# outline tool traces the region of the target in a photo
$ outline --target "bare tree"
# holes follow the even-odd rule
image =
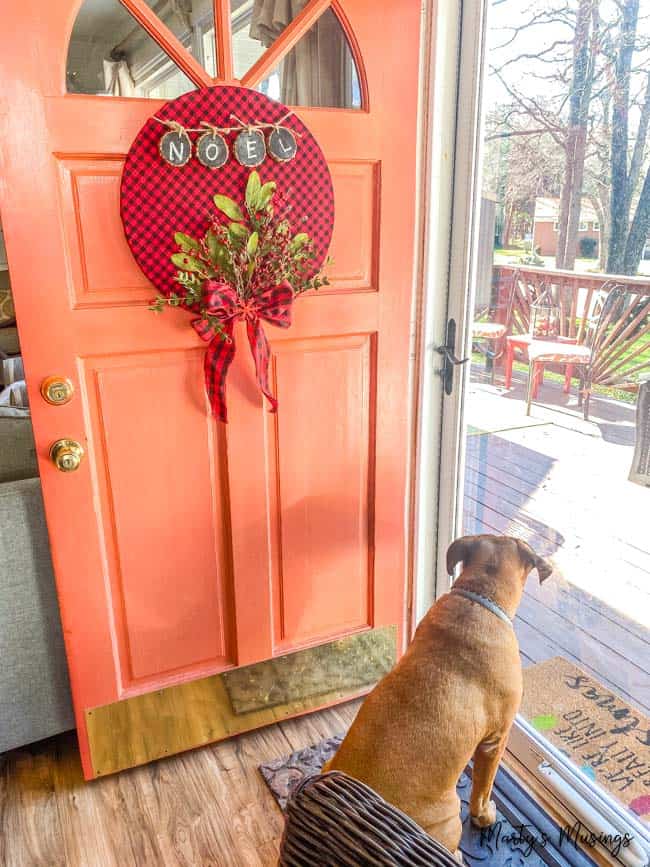
[[[631,71],[639,9],[639,0],[622,0],[620,34],[615,59],[615,68],[613,82],[613,101],[611,147],[610,155],[611,163],[611,219],[607,270],[611,273],[623,273],[632,194],[631,181],[628,165],[629,151],[629,108]]]
[[[650,227],[650,158],[648,145],[650,126],[650,20],[640,15],[640,0],[556,0],[554,5],[535,0],[518,23],[501,29],[508,36],[492,53],[491,73],[499,80],[511,101],[511,109],[491,132],[492,136],[528,136],[542,148],[551,141],[563,151],[563,168],[559,209],[556,266],[572,270],[575,264],[582,198],[588,198],[598,213],[601,233],[600,264],[612,273],[635,274]],[[525,33],[527,46],[539,29],[546,35],[538,52],[514,50]]]
[[[529,124],[527,128],[516,124],[517,113],[512,114],[514,105],[497,105],[487,118],[486,141],[483,182],[485,192],[496,195],[503,206],[502,245],[508,247],[513,234],[529,230],[532,224],[536,196],[556,197],[559,193],[562,170],[562,150],[550,135],[543,129]]]
[[[589,124],[589,112],[593,88],[597,52],[595,48],[599,37],[600,21],[598,10],[599,0],[579,0],[574,33],[571,83],[568,96],[569,114],[564,143],[565,165],[558,219],[559,227],[556,254],[556,268],[573,270],[576,257]]]

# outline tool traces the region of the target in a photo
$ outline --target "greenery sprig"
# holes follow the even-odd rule
[[[292,287],[295,296],[330,284],[323,272],[313,273],[313,241],[305,231],[295,233],[288,216],[290,209],[273,180],[262,184],[257,171],[251,171],[246,186],[244,208],[227,196],[217,193],[213,199],[217,212],[211,216],[209,228],[203,238],[197,239],[181,232],[175,233],[174,239],[178,249],[170,258],[178,269],[175,279],[181,289],[168,295],[158,295],[148,309],[161,313],[167,306],[187,308],[201,316],[215,333],[227,339],[219,318],[209,313],[204,305],[203,288],[207,280],[223,281],[233,287],[242,301],[249,300],[269,288],[285,281]]]

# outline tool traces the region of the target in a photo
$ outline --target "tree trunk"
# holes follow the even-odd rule
[[[590,26],[598,20],[593,7],[599,0],[579,0],[573,44],[573,70],[570,91],[564,179],[562,187],[558,220],[559,227],[555,267],[563,269],[573,269],[575,263],[585,161],[588,113],[593,79],[594,57],[590,49]]]
[[[623,262],[623,275],[636,275],[648,234],[650,230],[650,167],[646,174],[638,203],[627,238]]]
[[[602,190],[601,196],[594,195],[590,197],[590,201],[598,217],[599,226],[598,245],[598,267],[599,271],[605,271],[608,239],[608,232],[607,217],[609,204],[608,202],[606,190]]]
[[[502,242],[502,247],[507,249],[510,245],[510,238],[512,231],[512,226],[513,206],[511,204],[506,206],[506,213],[504,223]]]
[[[587,128],[582,126],[577,129],[575,140],[575,150],[573,164],[573,174],[566,233],[566,242],[564,262],[562,267],[573,271],[578,250],[578,237],[580,218],[585,159],[587,139]]]
[[[573,161],[575,149],[575,128],[570,128],[567,132],[567,139],[566,143],[564,177],[560,197],[558,217],[558,234],[556,250],[556,261],[555,265],[557,269],[563,269],[565,265],[568,224],[574,169]]]
[[[639,0],[623,0],[621,27],[619,46],[615,66],[612,117],[612,130],[610,158],[611,162],[610,232],[607,271],[612,274],[625,274],[625,262],[626,241],[628,233],[631,195],[628,168],[630,74],[638,20]]]

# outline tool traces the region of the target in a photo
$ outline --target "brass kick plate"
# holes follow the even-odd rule
[[[393,667],[396,659],[396,626],[388,626],[360,633],[322,645],[260,663],[170,687],[87,710],[85,715],[94,776],[102,776],[260,727],[327,705],[350,699],[368,692],[377,680]]]

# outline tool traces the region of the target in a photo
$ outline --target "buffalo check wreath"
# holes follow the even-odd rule
[[[261,320],[285,329],[291,325],[291,307],[294,296],[329,283],[321,273],[313,274],[313,251],[311,239],[305,232],[294,232],[286,213],[287,205],[273,180],[262,185],[258,171],[252,171],[248,178],[243,206],[223,194],[214,195],[215,210],[206,233],[200,240],[178,231],[173,237],[179,250],[170,257],[178,270],[176,278],[181,290],[158,296],[149,308],[159,313],[167,306],[185,308],[199,315],[190,322],[200,337],[209,343],[204,362],[206,389],[214,415],[221,421],[228,421],[225,394],[226,375],[235,353],[234,322],[244,320],[259,386],[275,413],[278,402],[271,392],[268,376],[270,350]]]
[[[241,87],[228,86],[199,89],[164,104],[140,131],[127,156],[121,182],[121,215],[127,241],[140,268],[160,292],[150,308],[158,313],[169,306],[183,308],[194,315],[191,323],[199,337],[208,343],[204,362],[206,390],[215,418],[227,422],[226,377],[235,353],[234,328],[236,321],[244,321],[259,386],[274,412],[278,405],[269,383],[270,348],[262,323],[288,328],[291,323],[291,306],[295,296],[328,283],[320,269],[326,261],[334,220],[333,188],[327,164],[317,142],[297,116],[263,94]],[[208,166],[193,158],[182,165],[171,165],[161,155],[159,145],[166,128],[183,129],[188,136],[208,125],[222,130],[227,148],[234,149],[236,135],[229,137],[227,128],[233,115],[252,128],[276,131],[279,124],[297,139],[297,152],[289,162],[267,159],[254,171],[230,157],[223,166]]]

